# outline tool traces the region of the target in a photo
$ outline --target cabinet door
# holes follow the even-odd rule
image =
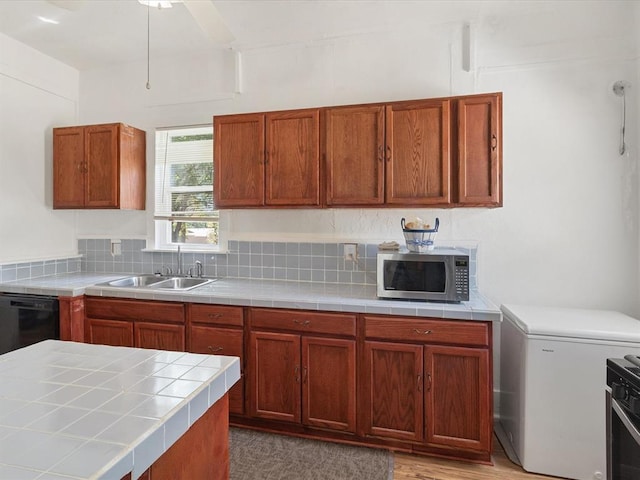
[[[85,333],[87,343],[95,344],[134,347],[133,322],[112,320],[88,318],[86,322]]]
[[[480,206],[498,206],[502,205],[501,166],[502,149],[501,134],[501,94],[477,96],[457,100],[458,162],[458,203],[463,205]]]
[[[301,370],[300,359],[300,339],[298,335],[262,332],[251,332],[250,337],[249,364],[248,368],[250,396],[250,414],[255,417],[300,423],[301,418],[300,385]]]
[[[134,327],[135,347],[176,351],[185,351],[185,329],[184,325],[167,324],[148,322],[135,322]]]
[[[423,441],[423,348],[419,345],[367,341],[364,347],[364,402],[365,410],[363,414],[365,434],[411,441]]]
[[[265,148],[264,114],[245,114],[214,117],[214,195],[216,207],[253,206],[260,206],[264,204]]]
[[[119,168],[118,161],[120,152],[119,147],[119,126],[115,124],[107,124],[105,125],[94,125],[85,127],[86,188],[85,206],[94,208],[119,207]]]
[[[243,348],[243,331],[239,329],[223,328],[206,326],[192,325],[190,329],[190,351],[194,353],[202,353],[232,356],[236,356],[240,358],[241,370],[241,380],[229,390],[229,399],[230,403],[229,408],[230,412],[242,415],[244,412],[244,382],[243,373],[244,369]]]
[[[491,399],[492,391],[488,350],[460,347],[438,346],[425,346],[425,362],[426,382],[425,393],[426,415],[426,441],[430,444],[487,452],[491,452],[492,426],[492,406]]]
[[[320,206],[320,172],[319,149],[319,113],[318,109],[270,113],[266,114],[266,205]]]
[[[400,102],[386,105],[386,144],[387,148],[386,183],[386,203],[404,205],[433,205],[450,203],[450,100],[430,100],[417,102]]]
[[[327,205],[376,205],[384,203],[384,106],[377,105],[371,106],[366,106],[333,108],[326,110],[325,123],[325,143],[327,188],[326,199]]]
[[[356,414],[355,351],[355,340],[302,337],[302,375],[303,423],[307,425],[351,432],[355,433]]]
[[[53,208],[74,208],[83,207],[85,196],[84,127],[53,128]]]

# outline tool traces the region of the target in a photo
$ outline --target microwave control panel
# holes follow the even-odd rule
[[[457,297],[469,300],[469,258],[465,256],[463,257],[456,257],[454,261],[455,263],[455,279],[456,291]]]

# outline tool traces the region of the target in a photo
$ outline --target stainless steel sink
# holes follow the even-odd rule
[[[105,285],[117,287],[124,287],[128,288],[137,287],[144,287],[149,286],[163,281],[167,278],[165,277],[153,275],[141,275],[137,276],[133,276],[111,281],[107,282],[101,285]]]
[[[154,283],[150,288],[159,289],[186,290],[210,283],[214,281],[214,279],[197,278],[189,277],[173,277],[162,281],[158,283]]]
[[[210,283],[217,279],[198,278],[192,277],[170,277],[154,275],[135,275],[128,277],[98,284],[102,286],[129,288],[162,289],[169,290],[187,290]]]

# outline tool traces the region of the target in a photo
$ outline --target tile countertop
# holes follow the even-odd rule
[[[142,299],[245,306],[301,309],[444,318],[486,321],[501,321],[501,310],[475,290],[471,292],[469,301],[456,304],[417,301],[377,299],[375,285],[342,284],[224,278],[219,279],[212,283],[186,291],[161,291],[150,288],[122,288],[101,286],[96,284],[128,276],[127,274],[98,274],[76,273],[50,276],[18,281],[0,283],[0,291],[8,292],[68,296],[87,295]]]
[[[119,479],[131,471],[135,480],[153,463],[240,378],[239,360],[235,357],[216,356],[123,347],[115,347],[48,340],[0,356],[0,479],[28,480]]]

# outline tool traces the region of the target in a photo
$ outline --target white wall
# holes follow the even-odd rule
[[[39,259],[52,259],[77,254],[76,235],[76,216],[73,211],[52,211],[52,127],[76,121],[78,106],[79,72],[36,51],[0,33],[0,264]]]
[[[134,64],[80,74],[80,118],[82,122],[126,121],[151,133],[156,127],[210,122],[212,115],[220,114],[504,91],[504,208],[495,209],[416,210],[412,209],[257,210],[235,211],[223,216],[229,239],[346,239],[370,241],[401,238],[400,217],[418,214],[427,219],[441,217],[439,240],[469,240],[479,244],[479,282],[482,291],[495,302],[575,306],[614,309],[640,316],[637,153],[638,133],[637,108],[627,109],[629,155],[621,157],[617,154],[621,114],[620,98],[613,95],[611,85],[618,79],[632,83],[630,99],[638,99],[638,25],[635,2],[556,2],[524,17],[471,18],[475,33],[476,69],[469,73],[461,69],[462,23],[416,28],[414,22],[401,29],[300,45],[257,48],[242,52],[242,93],[235,95],[233,52],[223,51],[179,61],[152,58],[151,91],[145,91],[146,65]],[[78,234],[145,236],[152,231],[151,213],[93,212],[79,215]],[[149,148],[149,172],[152,179],[152,152]]]

